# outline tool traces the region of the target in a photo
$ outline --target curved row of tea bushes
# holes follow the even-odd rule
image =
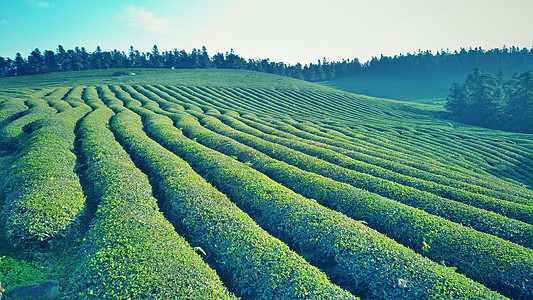
[[[502,298],[502,296],[490,291],[481,285],[456,273],[451,269],[435,263],[398,244],[364,225],[337,212],[325,208],[314,201],[303,197],[275,182],[263,174],[234,159],[207,148],[183,136],[166,117],[146,113],[145,130],[158,141],[188,161],[195,170],[204,176],[252,216],[261,226],[277,236],[312,262],[324,269],[333,278],[347,288],[357,294],[370,299],[412,299],[416,298],[481,299]],[[198,140],[204,139],[202,129],[192,117],[181,114],[175,116],[177,124]],[[221,139],[212,138],[212,143],[222,145],[227,143]]]
[[[227,89],[204,87],[195,87],[199,89],[209,97],[213,99],[219,99],[219,101],[223,101],[225,103],[230,103],[233,111],[238,111],[244,113],[246,112],[251,113],[255,112],[258,113],[267,114],[267,111],[264,110],[264,105],[262,106],[263,110],[253,103],[246,102],[246,103],[241,100],[243,99],[238,98],[233,95],[231,95],[225,91]]]
[[[173,87],[169,86],[168,89],[162,89],[163,91],[167,91],[171,93],[181,99],[185,100],[183,104],[187,103],[190,105],[199,107],[204,112],[212,111],[219,113],[218,109],[210,103],[203,100],[184,91],[181,89],[185,89],[182,87]],[[226,112],[226,109],[218,107],[220,109]],[[193,111],[201,112],[199,110],[193,109]]]
[[[523,147],[519,145],[514,141],[510,141],[503,139],[493,138],[495,139],[487,139],[480,142],[483,146],[491,149],[497,152],[502,151],[506,151],[504,152],[516,159],[521,160],[525,158],[525,162],[531,167],[533,166],[533,157],[531,154],[532,149],[528,149]]]
[[[430,202],[434,205],[439,205],[440,214],[445,217],[441,202],[449,203],[453,210],[467,210],[469,207],[458,208],[446,198],[487,210],[518,220],[528,223],[533,223],[533,206],[521,204],[467,192],[431,182],[410,177],[392,172],[379,167],[360,162],[337,152],[311,145],[292,139],[291,140],[262,133],[229,116],[220,116],[215,116],[233,128],[244,133],[248,133],[252,139],[246,144],[250,145],[254,143],[253,135],[259,140],[267,141],[310,155],[300,157],[300,163],[308,166],[313,165],[318,168],[321,159],[332,164],[323,167],[331,168],[335,165],[346,169],[335,167],[334,173],[339,173],[332,176],[330,172],[312,171],[337,180],[353,184],[357,187],[362,188],[389,198],[426,210],[426,208],[417,206],[414,199],[423,199],[424,203]],[[286,148],[282,150],[284,155],[293,155],[298,152],[287,153]],[[312,163],[309,163],[311,157],[315,158]],[[453,220],[465,224],[463,220]]]
[[[217,98],[227,100],[227,96],[221,93],[220,89],[212,89],[200,88],[187,88],[187,92],[199,98],[199,93],[206,96],[201,99],[209,98],[212,105],[216,105],[214,98]],[[470,189],[473,193],[487,193],[489,197],[491,196],[511,201],[515,201],[514,197],[503,193],[495,192],[486,188],[481,188],[473,185],[469,185]],[[405,168],[409,168],[407,174],[424,172],[414,168],[402,165],[396,163],[394,171],[400,166],[400,171],[405,172]],[[465,178],[464,176],[454,182],[460,187],[466,186],[463,182]],[[515,202],[528,204],[532,201],[528,200],[531,197],[519,199]],[[440,175],[436,175],[441,177],[444,181],[442,184],[448,185],[450,181],[447,176]],[[278,93],[278,91],[270,91],[254,90],[255,93]],[[430,181],[434,177],[426,172],[424,179]],[[165,100],[170,101],[173,99],[170,95],[166,94]],[[366,160],[375,160],[376,158],[367,155]],[[387,166],[388,161],[381,160],[381,165]],[[441,189],[436,191],[442,194],[440,195],[446,195],[444,191]],[[479,198],[477,195],[470,194],[474,199]],[[453,194],[457,195],[457,192],[462,193],[458,191],[452,191]],[[431,188],[435,191],[435,186]],[[509,190],[506,186],[504,190]],[[163,102],[158,101],[159,105]],[[247,104],[251,101],[249,98]],[[353,156],[353,152],[349,154]],[[180,90],[184,89],[182,86]],[[340,150],[344,150],[341,147]],[[447,175],[449,175],[448,171]]]
[[[402,175],[432,182],[470,192],[524,204],[533,205],[533,193],[521,190],[517,190],[517,186],[511,186],[507,183],[502,189],[501,185],[489,184],[485,181],[478,180],[474,181],[471,177],[467,178],[464,176],[450,176],[448,171],[447,176],[419,169],[395,162],[340,147],[346,144],[345,143],[318,137],[310,134],[303,138],[287,132],[279,130],[265,124],[259,122],[257,118],[246,117],[236,118],[249,126],[271,136],[294,140],[318,147],[327,149],[347,156],[357,161]],[[471,183],[466,181],[472,181]]]
[[[277,138],[283,138],[293,140],[297,140],[302,143],[336,152],[347,156],[361,163],[371,166],[375,166],[388,172],[392,172],[402,176],[411,177],[455,188],[469,192],[519,203],[529,204],[533,204],[532,198],[533,194],[525,191],[518,193],[516,185],[512,186],[508,183],[503,188],[495,189],[495,184],[489,184],[490,188],[480,186],[480,184],[487,185],[486,182],[465,182],[467,178],[464,174],[458,178],[455,176],[446,176],[422,170],[395,162],[357,152],[339,147],[346,144],[342,142],[333,141],[312,135],[308,135],[306,139],[297,136],[284,131],[279,130],[260,122],[257,118],[251,118],[247,116],[247,118],[241,117],[236,119],[255,129],[256,129],[269,136],[273,135]],[[343,135],[341,133],[327,129],[333,139],[336,135]],[[473,181],[470,176],[468,181]],[[336,146],[330,145],[335,143]]]
[[[451,168],[451,167],[426,156],[423,156],[419,153],[404,149],[392,143],[392,141],[380,139],[382,132],[376,133],[372,130],[368,129],[369,125],[365,124],[357,127],[359,129],[355,132],[346,129],[341,132],[346,135],[341,139],[337,136],[332,140],[338,140],[337,143],[342,142],[340,146],[366,154],[397,162],[401,162],[408,165],[413,165],[417,168],[426,170],[434,168],[437,164],[441,167]],[[319,136],[321,138],[332,139],[331,134],[322,132],[313,127],[298,123],[287,124],[275,121],[277,122],[280,130],[290,132],[305,138],[309,135]]]
[[[137,162],[148,172],[153,179],[155,189],[162,200],[162,206],[167,216],[174,224],[179,232],[183,232],[192,245],[199,246],[207,255],[206,259],[215,267],[221,276],[228,284],[230,289],[243,298],[274,299],[355,299],[353,295],[332,284],[323,273],[309,264],[280,241],[276,239],[263,230],[247,215],[240,210],[224,196],[193,171],[187,163],[146,136],[142,130],[142,124],[139,116],[127,110],[120,112],[112,119],[111,126],[117,136]],[[133,109],[140,110],[134,105]]]
[[[248,109],[253,109],[257,112],[261,111],[268,114],[284,114],[279,108],[275,108],[270,105],[263,105],[265,104],[258,105],[255,103],[256,99],[245,99],[247,102],[240,107]],[[196,103],[190,99],[185,97],[179,87],[166,86],[167,89],[163,91],[170,93],[169,94],[177,99],[175,100],[182,101],[185,99],[192,103]],[[205,102],[201,102],[205,104]],[[257,108],[260,107],[260,111],[259,108]]]
[[[425,211],[429,213],[443,217],[455,222],[468,225],[478,230],[504,238],[528,247],[533,247],[533,226],[529,224],[512,219],[507,218],[492,212],[477,208],[458,202],[436,196],[432,194],[401,185],[337,166],[314,157],[296,151],[281,145],[267,141],[234,129],[224,124],[219,120],[212,117],[208,117],[201,120],[206,127],[219,133],[232,138],[244,144],[260,151],[273,158],[294,166],[302,170],[318,174],[340,182],[344,182],[365,190]],[[233,123],[240,124],[234,119]]]
[[[224,104],[215,100],[210,98],[204,97],[200,94],[198,94],[191,90],[189,87],[182,86],[178,88],[176,86],[175,89],[180,91],[184,96],[188,98],[192,101],[196,103],[201,104],[205,107],[209,107],[223,111],[227,111],[231,108]]]
[[[13,244],[23,244],[35,241],[45,241],[55,237],[69,235],[85,211],[85,200],[78,176],[75,172],[76,157],[73,152],[75,135],[74,131],[77,121],[91,110],[88,106],[79,106],[40,120],[31,125],[33,130],[23,141],[21,149],[16,160],[12,165],[7,181],[6,197],[3,212],[3,220],[8,236]]]
[[[355,159],[386,168],[395,172],[410,176],[438,182],[442,184],[450,184],[450,182],[458,182],[468,184],[473,192],[478,192],[477,187],[485,188],[485,190],[493,190],[499,192],[494,196],[503,197],[507,200],[525,204],[531,204],[531,195],[527,191],[517,190],[515,185],[512,186],[508,183],[498,179],[498,184],[493,183],[495,177],[487,178],[488,177],[480,178],[479,175],[474,176],[468,171],[463,169],[461,174],[458,170],[452,170],[443,166],[430,166],[422,161],[413,161],[403,160],[397,161],[393,158],[386,155],[390,150],[383,149],[381,152],[366,151],[369,149],[351,145],[346,139],[337,140],[331,136],[324,136],[313,134],[286,124],[277,125],[273,124],[268,125],[264,124],[260,127],[257,126],[259,119],[248,117],[239,119],[248,125],[277,136],[293,138],[296,137],[302,140],[317,142],[319,146],[333,150]],[[504,197],[507,193],[511,194],[511,197]],[[353,139],[358,139],[358,136],[352,136]],[[486,195],[494,195],[489,193],[485,192]],[[516,197],[522,198],[517,201]],[[283,132],[286,134],[279,134]]]
[[[224,108],[226,111],[243,110],[243,107],[235,102],[234,99],[227,97],[214,97],[206,91],[209,88],[205,87],[194,87],[190,86],[192,87],[188,87],[189,92],[194,95],[211,103],[216,107]]]
[[[221,90],[220,89],[216,91],[215,96],[226,98],[230,97],[231,98],[238,98],[243,101],[241,107],[246,107],[247,109],[250,105],[250,103],[256,103],[258,99],[255,99],[246,95],[241,91],[235,91],[231,89],[227,89]],[[261,103],[258,103],[261,113],[259,114],[264,115],[264,110],[268,110],[270,108],[263,105],[261,107]],[[365,151],[367,150],[366,148],[370,147],[374,148],[376,146],[365,142]],[[302,97],[303,94],[300,92],[298,92],[299,97]],[[269,90],[262,92],[268,93],[273,92]],[[399,153],[394,152],[394,156],[398,156]],[[374,152],[379,154],[379,149],[374,151]],[[213,93],[213,89],[211,89],[210,93]],[[281,116],[284,112],[279,112]],[[398,148],[400,152],[403,149]],[[228,92],[234,94],[227,94]],[[317,101],[319,100],[314,100]]]
[[[9,99],[5,101],[0,104],[0,127],[2,127],[14,120],[20,117],[28,108],[25,103],[22,99],[14,98],[16,99]]]
[[[480,158],[476,157],[469,161],[448,155],[444,155],[438,151],[431,151],[411,145],[398,138],[399,134],[390,128],[385,126],[381,126],[375,122],[370,121],[358,127],[367,130],[364,134],[363,142],[359,139],[344,139],[349,144],[367,148],[366,152],[371,152],[386,157],[393,157],[400,161],[408,160],[413,160],[416,162],[425,162],[423,163],[430,166],[442,166],[448,169],[456,169],[473,168],[476,164],[485,162]],[[300,130],[321,136],[328,136],[329,134],[321,132],[314,124],[308,122],[294,122],[289,124]],[[448,159],[443,159],[444,156]],[[379,152],[386,151],[383,153]]]
[[[47,105],[45,101],[24,111],[22,115],[8,123],[0,128],[0,148],[11,150],[15,150],[21,146],[20,144],[24,138],[27,134],[27,126],[32,123],[53,114],[57,112],[57,110]]]
[[[490,195],[494,195],[496,197],[500,197],[503,199],[512,201],[514,200],[520,203],[525,203],[529,204],[531,200],[528,201],[523,199],[512,199],[517,197],[505,196],[508,194],[500,193],[495,193],[491,191],[493,190],[484,189],[474,186],[472,189],[472,193],[468,193],[468,191],[463,191],[456,189],[443,189],[441,185],[434,184],[423,182],[417,180],[414,181],[409,179],[409,176],[400,176],[400,179],[405,179],[405,183],[411,183],[413,185],[417,184],[421,184],[427,190],[432,191],[438,193],[442,196],[446,197],[450,197],[454,196],[457,199],[464,198],[466,192],[467,196],[466,199],[471,198],[474,200],[482,203],[482,205],[486,203],[485,198],[481,195],[477,195],[473,193],[486,192]],[[203,91],[206,89],[201,89],[198,92],[196,88],[191,88],[186,90],[192,93],[194,92],[207,94],[206,98],[207,97],[214,98],[213,94],[214,93],[213,88],[207,91]],[[424,180],[430,181],[434,177],[426,172]],[[407,167],[410,172],[409,174],[414,172],[419,171],[418,169]],[[439,176],[447,180],[443,183],[449,185],[449,179],[441,175]],[[457,179],[456,181],[460,187],[464,186],[463,182]],[[376,158],[367,155],[367,160],[375,160]],[[405,172],[406,166],[400,165],[401,171]],[[172,99],[168,94],[164,100],[171,101]],[[399,174],[392,173],[395,178],[402,174]],[[263,93],[263,91],[253,91],[256,93]],[[394,168],[398,168],[399,164],[395,164]],[[381,162],[381,166],[385,163]],[[267,92],[272,93],[272,90]],[[214,94],[215,95],[219,95],[221,98],[220,94]],[[157,102],[161,104],[163,102]],[[375,168],[379,171],[379,168]],[[391,171],[388,171],[390,175]],[[199,94],[194,94],[197,96]],[[386,172],[388,170],[383,170]]]
[[[262,89],[246,89],[253,97],[274,103],[282,102],[290,105],[283,106],[285,111],[289,111],[294,110],[298,112],[296,116],[299,118],[304,117],[310,120],[320,120],[327,119],[330,114],[335,114],[337,121],[349,122],[357,118],[361,115],[359,110],[353,110],[353,106],[345,103],[341,109],[338,104],[334,105],[331,101],[324,97],[318,100],[305,96],[300,92],[294,92],[299,96],[295,97],[288,92],[282,93],[277,91]],[[365,111],[367,115],[373,115],[374,111],[369,110]],[[279,99],[283,99],[283,101],[279,101]]]
[[[364,220],[372,227],[438,262],[443,262],[447,265],[457,267],[459,271],[505,294],[513,296],[533,295],[533,250],[518,245],[429,214],[422,211],[359,189],[347,184],[334,181],[316,174],[300,170],[295,167],[276,160],[226,137],[215,134],[198,125],[194,119],[181,118],[177,120],[186,135],[227,155],[233,155],[240,160],[307,197],[314,199],[357,220]],[[201,120],[214,129],[225,126],[212,116]],[[226,180],[223,175],[219,173],[218,177],[209,177],[211,181]],[[225,166],[229,170],[235,170],[236,166]]]
[[[81,97],[85,103],[95,109],[105,105],[103,102],[99,97],[98,92],[95,86],[89,86],[83,90]]]
[[[403,164],[407,166],[411,166],[417,169],[427,171],[438,175],[471,184],[488,188],[495,191],[507,193],[511,195],[516,195],[527,199],[531,199],[532,192],[513,184],[512,184],[495,176],[480,171],[474,172],[470,170],[462,168],[460,169],[452,165],[443,165],[441,164],[435,167],[425,164],[423,161],[415,162],[404,161]],[[343,128],[337,127],[332,128],[338,132],[342,132],[350,136],[357,138],[348,132]],[[342,150],[343,144],[337,145]],[[379,154],[373,153],[374,157]],[[350,156],[352,154],[346,154]]]
[[[133,86],[135,91],[142,94],[146,97],[158,103],[163,110],[170,112],[174,112],[185,111],[185,109],[183,106],[176,103],[168,100],[170,97],[164,93],[157,90],[153,88],[137,85]]]
[[[163,86],[158,85],[154,86],[155,87],[146,85],[144,88],[158,95],[160,99],[165,99],[167,102],[180,105],[186,110],[191,110],[199,112],[203,112],[204,110],[195,104],[193,104],[190,100],[171,90]]]
[[[440,149],[444,148],[448,149],[455,155],[471,156],[483,158],[486,162],[501,163],[511,165],[515,167],[516,172],[527,177],[531,177],[533,173],[532,164],[533,166],[532,160],[506,147],[496,146],[490,143],[491,137],[477,136],[472,136],[468,138],[454,139],[448,139],[444,140],[426,132],[417,131],[417,135],[408,135],[406,140],[415,145],[418,143],[422,145],[429,145]]]
[[[146,108],[157,112],[164,113],[165,111],[161,109],[158,103],[137,92],[131,86],[127,86],[123,85],[124,86],[108,85],[109,89],[114,93],[116,98],[123,100],[127,100],[127,103],[131,106],[134,102],[135,104],[133,105],[138,107],[142,106]]]
[[[63,100],[70,104],[72,107],[76,107],[84,104],[82,97],[85,87],[83,86],[77,86],[73,88],[64,96]]]
[[[152,188],[146,176],[136,167],[107,126],[109,120],[114,114],[108,107],[100,107],[81,120],[79,128],[80,152],[87,167],[85,179],[92,199],[98,206],[95,216],[85,237],[80,253],[80,260],[65,293],[72,299],[235,299],[226,289],[216,274],[175,230],[158,209],[157,202],[152,196]]]
[[[381,140],[381,143],[387,143],[399,145],[403,148],[410,151],[424,151],[429,157],[451,166],[457,166],[486,174],[494,174],[499,177],[509,178],[513,180],[523,181],[529,179],[532,175],[526,171],[522,165],[518,163],[497,158],[483,150],[481,146],[470,150],[463,140],[464,147],[458,147],[448,146],[444,140],[434,141],[430,139],[426,140],[419,140],[421,138],[411,139],[404,135],[401,140],[396,135],[379,132],[379,134],[372,134],[376,139]]]
[[[72,88],[68,88],[64,87],[66,88],[59,88],[45,95],[43,98],[48,104],[56,109],[60,112],[61,112],[69,109],[73,107],[67,102],[63,100]]]
[[[422,136],[418,134],[403,134],[400,139],[394,136],[382,137],[388,140],[393,140],[397,143],[401,141],[404,144],[417,149],[423,149],[428,153],[434,153],[443,157],[443,159],[452,161],[458,158],[458,162],[470,164],[473,169],[483,169],[487,170],[493,166],[503,165],[505,168],[496,168],[495,171],[504,174],[504,176],[511,177],[521,180],[527,179],[533,177],[533,170],[527,164],[527,159],[522,157],[521,160],[509,156],[510,152],[504,151],[495,151],[484,145],[481,139],[473,141],[464,140],[458,141],[451,140],[436,139],[431,136]]]
[[[276,94],[277,97],[287,98],[287,97],[296,99],[305,98],[316,105],[326,105],[328,109],[334,110],[336,115],[337,114],[343,115],[346,119],[357,120],[361,119],[374,120],[375,118],[386,119],[395,111],[391,110],[390,102],[383,106],[386,102],[378,99],[360,95],[348,95],[341,92],[331,93],[332,92],[296,91],[265,91],[270,94]]]
[[[494,175],[492,168],[487,162],[490,158],[481,154],[472,155],[468,158],[459,154],[457,148],[446,155],[442,155],[438,158],[441,162],[431,165],[430,163],[424,164],[432,161],[423,158],[416,162],[405,162],[405,164],[414,166],[419,169],[423,170],[427,170],[437,174],[475,184],[488,187],[492,189],[510,194],[515,194],[520,191],[520,186],[501,179]],[[373,133],[365,135],[374,137],[374,143],[379,138],[384,147],[396,141],[400,141],[409,146],[409,142],[403,142],[404,136],[385,135],[381,133]],[[509,170],[508,175],[517,176],[522,177],[514,169],[520,165],[507,162],[502,162]],[[432,151],[422,145],[414,149],[419,149],[421,154],[439,153],[439,151]],[[308,128],[312,126],[297,124],[293,125],[299,128],[311,132]],[[446,139],[439,139],[440,144],[435,147],[443,147],[446,143]],[[391,151],[383,147],[383,152],[389,153]],[[451,160],[458,157],[459,162]],[[327,136],[321,132],[320,136]],[[521,194],[525,191],[522,187]],[[526,198],[531,198],[531,196],[526,196]],[[340,147],[344,147],[341,143]],[[478,147],[483,147],[479,144]]]

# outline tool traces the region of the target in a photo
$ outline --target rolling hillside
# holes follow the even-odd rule
[[[533,136],[462,125],[440,117],[444,114],[433,106],[380,99],[343,92],[311,83],[263,73],[229,70],[141,70],[128,70],[136,75],[113,76],[114,70],[58,73],[0,79],[0,191],[0,282],[9,297],[20,285],[57,279],[60,287],[58,298],[96,299],[139,298],[236,299],[407,299],[532,299],[533,293]]]
[[[369,95],[374,97],[378,97],[418,103],[444,105],[449,92],[450,86],[455,82],[462,82],[468,73],[466,72],[452,76],[448,75],[434,76],[435,72],[431,75],[422,76],[418,74],[409,76],[392,74],[368,75],[367,74],[350,76],[337,79],[319,82],[318,83],[324,86],[333,88],[348,92]]]

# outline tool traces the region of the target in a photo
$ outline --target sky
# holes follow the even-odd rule
[[[119,50],[127,52],[131,46],[142,52],[149,52],[155,44],[160,51],[200,49],[204,45],[210,55],[233,50],[236,54],[247,59],[269,59],[276,62],[309,64],[325,57],[329,61],[358,58],[362,62],[382,55],[391,56],[429,50],[433,52],[481,47],[486,50],[514,46],[531,49],[533,45],[533,0],[523,0],[306,0],[160,0],[154,1],[108,0],[77,1],[73,0],[2,0],[0,12],[0,57],[14,58],[18,51],[26,58],[35,49],[56,51],[59,44],[67,50],[79,46],[92,53],[98,45],[105,51]]]

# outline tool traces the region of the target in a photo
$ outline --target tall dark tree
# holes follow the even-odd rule
[[[70,58],[67,52],[62,45],[58,45],[57,52],[57,60],[60,71],[66,71],[70,70]]]
[[[223,53],[218,52],[218,53],[215,54],[212,59],[212,64],[214,67],[219,69],[226,68],[226,64],[225,57]]]
[[[135,50],[133,46],[130,46],[128,57],[130,66],[136,68],[141,66],[140,58],[140,54],[138,50]]]
[[[157,45],[154,45],[152,49],[151,55],[150,58],[150,67],[155,68],[159,68],[163,67],[163,65],[162,58],[158,49]]]
[[[90,67],[90,55],[83,46],[81,49],[77,47],[75,49],[80,61],[82,66],[80,70],[88,70]]]
[[[69,63],[69,69],[72,71],[79,71],[84,69],[84,66],[82,58],[80,54],[81,51],[80,51],[78,47],[76,47],[75,50],[71,50],[71,49],[67,51],[67,54],[70,60]]]
[[[97,46],[94,52],[92,53],[90,61],[90,69],[100,69],[104,68],[104,59],[103,52],[100,46]]]
[[[202,51],[199,57],[198,63],[198,67],[202,69],[210,68],[211,67],[211,63],[207,50],[205,46],[202,46]]]
[[[508,109],[510,118],[508,126],[509,126],[511,130],[514,129],[520,132],[533,133],[533,72],[529,71],[519,76],[516,82],[517,85],[510,99]]]
[[[28,58],[27,69],[27,73],[30,74],[40,74],[44,73],[46,69],[45,66],[44,62],[44,58],[38,48],[34,49],[36,50],[33,50]]]
[[[44,55],[44,63],[46,70],[46,72],[55,72],[59,71],[59,65],[54,52],[49,50],[45,50]]]
[[[24,59],[20,53],[18,52],[17,51],[14,62],[16,73],[18,75],[26,75],[27,73],[26,63]]]
[[[7,59],[3,58],[5,57],[0,57],[0,77],[8,76],[7,75],[9,67]]]

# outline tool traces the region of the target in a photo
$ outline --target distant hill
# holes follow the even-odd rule
[[[443,105],[446,101],[450,86],[454,82],[459,82],[464,81],[464,77],[469,72],[458,74],[455,76],[445,76],[438,78],[428,78],[424,76],[413,76],[409,77],[383,74],[361,74],[328,81],[316,82],[322,85],[333,88],[349,92],[367,95],[374,97],[393,99],[429,104]]]
[[[463,82],[466,76],[475,69],[480,69],[493,74],[501,73],[505,76],[510,77],[533,70],[533,50],[512,48],[494,49],[488,51],[478,48],[451,53],[441,52],[434,54],[427,52],[389,57],[383,56],[374,58],[362,66],[360,71],[343,77],[337,77],[319,82],[324,85],[346,91],[378,97],[435,104],[443,104],[453,82]]]

